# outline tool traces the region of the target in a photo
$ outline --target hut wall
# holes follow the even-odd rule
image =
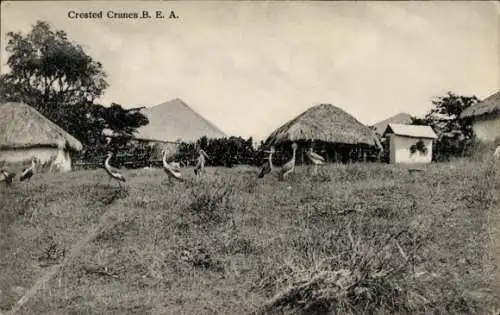
[[[71,159],[68,151],[61,150],[57,150],[57,154],[54,158],[54,160],[50,166],[53,171],[63,172],[67,172],[71,171],[72,167]]]
[[[390,163],[394,164],[397,163],[430,163],[432,160],[432,146],[433,140],[431,139],[408,137],[391,134],[389,135],[390,141]],[[426,153],[419,152],[411,153],[410,148],[413,145],[419,140],[423,141],[427,149]]]
[[[500,116],[494,118],[478,120],[474,121],[472,126],[474,134],[476,135],[479,140],[486,142],[491,142],[500,137]]]
[[[0,164],[14,165],[14,169],[11,171],[19,171],[21,170],[16,168],[21,168],[29,164],[32,157],[35,157],[40,160],[42,167],[49,167],[52,165],[56,167],[50,168],[53,171],[66,172],[71,171],[71,159],[69,153],[61,149],[48,147],[34,147],[30,148],[4,149],[0,150]]]

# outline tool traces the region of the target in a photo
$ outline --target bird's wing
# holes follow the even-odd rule
[[[310,156],[310,158],[311,158],[322,161],[322,162],[326,162],[325,161],[324,157],[314,152],[308,152],[308,156]]]
[[[25,169],[22,173],[19,179],[21,180],[19,181],[24,181],[26,179],[30,178],[33,174],[32,170],[29,168],[27,169]]]
[[[114,173],[119,173],[119,169],[110,165],[109,166],[109,170]]]
[[[166,171],[176,176],[181,176],[180,170],[181,171],[179,167],[174,166],[170,164],[167,164],[165,168],[164,167],[165,171]]]
[[[292,168],[294,164],[292,160],[289,161],[282,166],[281,171],[283,173],[288,171]]]
[[[195,167],[196,168],[200,168],[202,164],[202,159],[200,158],[198,158],[197,163]]]
[[[180,170],[181,170],[179,165],[175,165],[169,164],[170,168],[175,171],[180,172]]]
[[[111,169],[109,170],[112,175],[116,177],[120,177],[124,176],[117,170],[115,169]]]
[[[116,174],[118,179],[124,182],[126,181],[125,177],[122,175],[124,174],[118,173]]]
[[[182,179],[182,174],[180,172],[176,171],[172,171],[171,173],[174,177],[178,179]]]
[[[268,163],[266,163],[262,168],[260,173],[259,174],[259,178],[261,178],[265,175],[268,174],[271,170],[270,164]]]

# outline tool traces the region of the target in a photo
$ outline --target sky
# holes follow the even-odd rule
[[[329,103],[341,108],[365,124],[370,125],[400,112],[420,116],[430,109],[432,98],[450,91],[483,99],[500,89],[500,7],[498,3],[482,1],[460,2],[396,2],[348,1],[344,2],[202,1],[171,2],[165,1],[74,1],[9,1],[1,3],[1,45],[2,73],[6,71],[5,34],[10,31],[28,32],[37,20],[47,21],[56,29],[66,31],[70,39],[83,46],[94,59],[102,62],[110,85],[100,102],[106,105],[116,101],[125,107],[154,106],[175,98],[180,98],[229,135],[262,139],[281,125],[316,104]],[[167,17],[172,9],[178,19],[69,19],[68,12],[102,11],[105,17],[107,11],[122,12],[162,11]]]

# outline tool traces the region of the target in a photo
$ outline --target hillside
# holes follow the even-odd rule
[[[329,165],[320,168],[320,175],[312,179],[306,166],[300,166],[287,182],[278,182],[275,176],[256,179],[257,170],[249,167],[208,168],[209,176],[200,182],[193,182],[192,169],[182,169],[190,181],[170,185],[162,170],[124,170],[128,192],[120,192],[115,182],[109,187],[104,170],[84,171],[63,174],[37,174],[29,184],[16,182],[12,187],[0,186],[0,312],[7,312],[23,295],[28,297],[17,314],[249,314],[253,312],[275,314],[285,310],[289,314],[360,313],[386,313],[487,314],[495,302],[495,272],[489,236],[498,213],[499,174],[494,164],[461,161],[427,166],[425,172],[411,175],[404,168],[377,164]]]
[[[373,126],[378,134],[381,135],[383,134],[388,125],[392,123],[397,124],[409,124],[411,121],[411,115],[407,113],[399,113],[395,115],[379,122],[374,124]]]

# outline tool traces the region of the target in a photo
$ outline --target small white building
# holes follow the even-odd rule
[[[60,127],[48,119],[35,109],[23,103],[0,103],[0,166],[7,164],[11,166],[10,171],[19,172],[22,167],[30,164],[33,156],[40,162],[42,167],[49,166],[51,171],[67,172],[72,170],[70,151],[75,151],[77,152],[82,150],[82,144]]]
[[[430,126],[409,125],[399,124],[389,124],[383,134],[383,136],[387,139],[389,146],[390,164],[399,163],[415,164],[420,163],[430,163],[432,160],[432,151],[433,141],[438,137]]]
[[[483,100],[483,101],[471,106],[463,111],[460,117],[463,118],[468,118],[472,119],[472,124],[473,132],[478,139],[483,142],[492,142],[500,138],[500,89],[499,91]]]

